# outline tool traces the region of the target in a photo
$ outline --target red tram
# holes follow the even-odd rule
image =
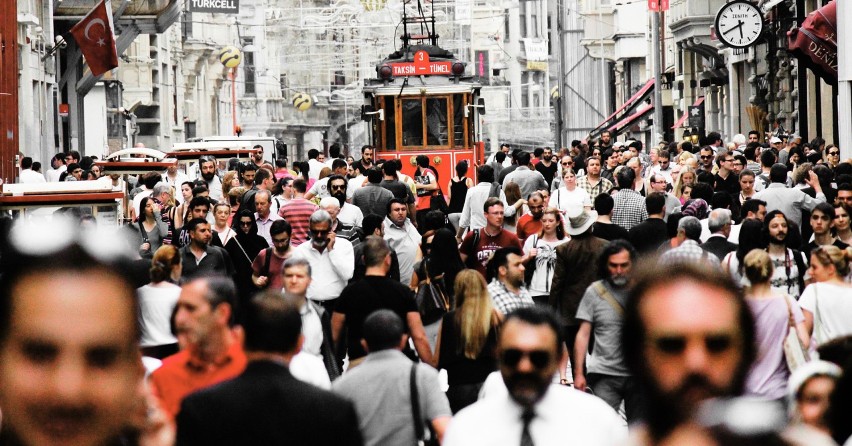
[[[404,173],[412,177],[416,168],[415,157],[426,154],[441,178],[440,185],[446,195],[446,183],[455,175],[455,165],[460,161],[467,161],[471,166],[467,176],[475,176],[473,166],[483,162],[484,145],[477,140],[478,115],[485,113],[484,102],[479,96],[481,85],[470,76],[465,76],[465,63],[455,58],[453,54],[437,46],[437,36],[434,32],[435,17],[403,17],[402,48],[389,56],[376,66],[377,78],[365,80],[364,89],[365,102],[361,116],[372,123],[372,140],[376,150],[376,158],[388,159],[401,158]],[[409,33],[409,25],[415,25],[426,32],[419,35]]]

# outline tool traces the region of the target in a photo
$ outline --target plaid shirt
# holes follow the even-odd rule
[[[596,185],[592,186],[592,185],[587,175],[577,178],[577,187],[584,189],[589,195],[592,201],[601,193],[605,193],[612,189],[613,183],[608,179],[601,177]]]
[[[629,231],[634,226],[646,220],[648,216],[645,204],[645,198],[633,189],[627,188],[618,191],[614,196],[614,206],[611,219],[613,223],[618,225]]]
[[[677,263],[698,263],[704,265],[711,265],[720,268],[720,262],[718,257],[704,250],[695,240],[687,239],[681,245],[666,252],[660,258],[659,263],[662,265],[669,265]]]
[[[495,307],[505,315],[520,308],[533,306],[535,305],[529,292],[525,286],[522,286],[517,294],[509,290],[502,282],[495,278],[488,286],[488,290],[490,294]]]

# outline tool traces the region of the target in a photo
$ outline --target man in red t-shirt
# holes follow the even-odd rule
[[[468,233],[462,243],[460,249],[461,258],[470,267],[475,269],[486,278],[486,264],[494,252],[501,248],[515,246],[521,249],[521,243],[516,235],[503,229],[504,211],[504,206],[500,198],[490,197],[485,202],[483,207],[486,220],[486,227],[479,230],[475,230]]]
[[[542,226],[541,219],[544,209],[544,199],[540,191],[531,193],[527,204],[530,211],[519,218],[516,227],[517,236],[522,244],[524,243],[526,238],[541,231]]]
[[[283,266],[285,261],[291,256],[290,243],[292,230],[291,225],[284,219],[273,222],[270,228],[270,236],[274,247],[261,250],[252,262],[252,282],[259,288],[268,288],[279,292],[284,286],[283,273]]]

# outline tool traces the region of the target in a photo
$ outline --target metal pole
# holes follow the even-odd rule
[[[237,68],[235,67],[231,69],[231,82],[232,116],[232,133],[236,136],[237,123],[237,119],[236,110],[237,109],[236,102],[236,86]]]
[[[661,60],[660,35],[660,15],[659,11],[652,11],[652,32],[651,37],[653,61],[654,92],[653,96],[654,100],[653,126],[654,132],[653,131],[654,138],[651,143],[645,146],[657,145],[657,143],[663,139],[663,119],[661,83]]]
[[[852,106],[852,57],[847,50],[842,50],[837,52],[839,57],[838,78],[838,96],[837,115],[839,135],[838,145],[841,152],[841,159],[847,159],[852,153],[852,114],[850,110]],[[852,44],[852,34],[849,30],[848,26],[852,25],[852,7],[846,2],[837,2],[837,11],[838,48],[849,48],[848,44]]]
[[[561,105],[563,88],[565,81],[565,43],[564,26],[565,28],[564,14],[566,9],[564,3],[566,0],[556,0],[557,18],[557,28],[558,68],[557,72],[558,76],[555,94],[551,96],[554,104],[555,120],[555,140],[554,153],[557,153],[562,147],[563,128],[564,119]]]

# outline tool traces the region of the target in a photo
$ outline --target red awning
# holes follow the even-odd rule
[[[654,78],[650,79],[618,109],[599,124],[589,134],[594,134],[610,123],[615,117],[624,112],[626,112],[645,98],[654,87]]]
[[[672,129],[676,129],[680,127],[687,120],[688,116],[688,108],[683,114],[676,122],[672,127]],[[700,105],[704,101],[705,97],[701,96],[694,102],[692,106],[695,107]]]
[[[647,104],[636,110],[636,112],[625,118],[620,121],[607,129],[613,132],[619,133],[622,131],[632,125],[637,121],[653,111],[654,107],[652,104]]]
[[[809,14],[800,27],[788,32],[788,49],[792,54],[796,55],[799,60],[827,82],[834,85],[837,81],[838,67],[836,17],[837,2],[833,1],[825,6]]]

